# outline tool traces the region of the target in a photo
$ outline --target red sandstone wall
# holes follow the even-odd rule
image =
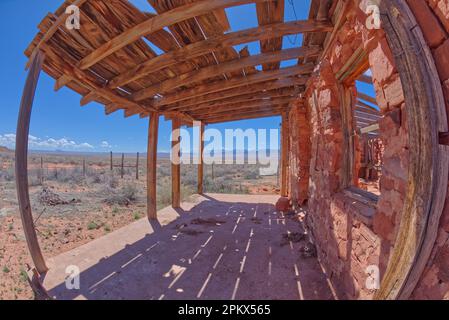
[[[294,207],[298,207],[304,204],[308,197],[309,170],[310,156],[310,143],[308,142],[310,135],[309,119],[307,119],[307,115],[302,105],[294,104],[291,109],[289,115],[290,139],[290,153],[289,157],[290,175],[289,180],[290,184],[289,189],[289,194]]]
[[[319,75],[314,77],[304,99],[307,106],[307,116],[292,114],[291,127],[302,125],[299,129],[292,130],[292,141],[300,136],[304,121],[310,122],[310,129],[306,126],[301,138],[310,141],[310,149],[303,154],[310,152],[309,209],[308,221],[318,248],[319,258],[341,298],[371,298],[374,292],[365,288],[366,266],[379,264],[382,275],[385,270],[390,252],[394,244],[407,185],[408,163],[408,150],[406,116],[400,79],[383,30],[367,30],[365,26],[366,16],[358,7],[360,1],[355,1],[347,16],[347,21],[340,31],[334,44],[320,66]],[[374,208],[358,202],[348,196],[341,187],[343,139],[341,125],[340,103],[335,75],[361,43],[368,54],[370,67],[372,71],[377,101],[385,117],[380,124],[381,137],[385,145],[383,176],[380,181],[381,197]],[[409,0],[409,4],[433,53],[445,95],[449,116],[449,0]],[[431,298],[436,299],[449,298],[449,192],[448,194],[437,239],[431,258],[411,298]],[[302,150],[300,145],[295,147],[291,168],[297,171],[300,166],[308,165],[305,159],[300,159],[297,153]],[[291,189],[294,199],[300,199],[299,192],[307,187],[300,179],[296,187],[293,183]],[[292,173],[297,178],[299,174]]]
[[[366,30],[365,25],[366,17],[355,3],[347,16],[348,20],[338,34],[336,40],[320,66],[319,76],[315,77],[306,94],[311,128],[312,155],[310,173],[308,222],[318,247],[319,258],[341,298],[371,298],[375,292],[366,288],[366,268],[371,265],[379,266],[382,276],[394,241],[406,190],[408,163],[404,102],[399,76],[393,62],[393,58],[382,30]],[[370,67],[372,72],[378,103],[385,118],[381,124],[381,136],[385,141],[385,174],[380,184],[382,194],[377,205],[367,205],[349,196],[341,187],[343,156],[343,141],[339,95],[335,75],[361,45],[368,54]]]

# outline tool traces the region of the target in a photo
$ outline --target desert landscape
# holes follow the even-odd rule
[[[28,158],[30,195],[37,233],[45,256],[52,257],[82,245],[138,220],[146,218],[146,160],[143,154],[139,160],[139,180],[136,179],[136,155],[124,155],[123,178],[122,180],[122,154],[115,154],[113,158],[113,170],[111,171],[109,154],[80,154],[31,152]],[[0,269],[0,299],[34,299],[34,295],[28,283],[27,272],[31,262],[22,228],[17,199],[15,184],[14,152],[2,147],[0,153]],[[211,193],[242,194],[279,194],[278,176],[259,176],[259,165],[205,165],[204,191]],[[157,167],[157,208],[161,209],[171,204],[171,193],[170,162],[168,157],[160,156]],[[197,171],[195,165],[181,165],[181,191],[182,199],[187,200],[196,196],[197,184]]]

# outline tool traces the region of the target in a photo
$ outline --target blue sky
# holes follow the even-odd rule
[[[102,151],[129,152],[146,152],[148,119],[141,119],[137,117],[125,118],[121,111],[105,117],[103,105],[92,103],[84,107],[79,106],[80,96],[69,89],[64,88],[57,92],[53,92],[54,80],[42,72],[36,95],[33,111],[30,132],[32,144],[30,149],[53,150]],[[27,60],[23,52],[37,32],[37,25],[48,12],[54,12],[63,0],[42,0],[38,1],[20,0],[0,0],[0,10],[2,14],[0,21],[0,32],[4,47],[0,52],[1,67],[0,84],[2,91],[0,98],[0,144],[6,145],[13,139],[16,128],[19,104],[26,76],[24,68]],[[233,31],[257,26],[255,4],[235,8],[227,9],[228,17]],[[228,123],[208,126],[220,130],[236,128],[268,128],[279,128],[280,119],[276,117]],[[285,20],[305,19],[308,15],[309,0],[285,0]],[[162,152],[169,151],[171,123],[161,118],[158,150]],[[283,47],[287,48],[301,45],[301,36],[284,37]],[[145,0],[131,0],[135,5],[147,11],[154,11]],[[250,54],[260,53],[259,43],[249,43]],[[295,61],[282,62],[282,67],[292,65]],[[293,1],[295,9],[290,5]]]

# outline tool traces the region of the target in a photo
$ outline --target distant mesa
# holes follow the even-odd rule
[[[11,153],[14,151],[6,147],[2,146],[0,146],[0,153]]]

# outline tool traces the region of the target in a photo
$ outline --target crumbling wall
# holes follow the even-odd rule
[[[360,9],[356,0],[346,14],[347,20],[340,29],[333,43],[318,68],[317,75],[313,77],[305,96],[311,127],[310,141],[312,146],[310,167],[308,223],[318,248],[319,258],[337,292],[341,298],[371,298],[376,292],[366,285],[368,267],[373,266],[380,266],[380,276],[384,274],[397,230],[406,192],[408,166],[406,117],[401,83],[383,30],[368,30],[365,26],[367,17]],[[384,174],[380,182],[381,194],[378,204],[356,197],[342,185],[344,171],[343,167],[344,155],[341,105],[337,75],[354,53],[362,46],[367,55],[374,82],[378,104],[384,117],[380,124],[380,133],[385,145]]]

